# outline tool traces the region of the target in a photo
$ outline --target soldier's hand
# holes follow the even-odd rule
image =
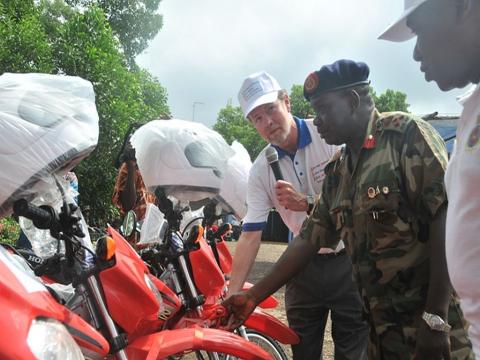
[[[308,208],[308,204],[306,200],[306,196],[298,192],[294,189],[292,184],[283,180],[278,180],[275,185],[275,194],[277,199],[281,206],[293,211],[306,211]]]
[[[422,320],[417,332],[417,339],[415,352],[413,360],[436,360],[440,359],[447,360],[451,360],[450,351],[449,333],[430,329]]]
[[[234,294],[226,299],[222,304],[226,308],[228,312],[227,320],[224,326],[227,330],[232,330],[241,326],[254,310],[257,304],[254,298],[248,291],[245,291]]]

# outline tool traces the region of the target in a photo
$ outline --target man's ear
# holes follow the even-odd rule
[[[285,94],[284,102],[288,112],[291,112],[291,104],[288,94]]]
[[[359,106],[360,104],[360,97],[359,95],[356,91],[352,89],[349,93],[349,102],[352,114]]]

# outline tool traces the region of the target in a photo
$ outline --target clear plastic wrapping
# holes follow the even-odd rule
[[[153,192],[159,187],[163,188],[168,196],[173,196],[181,201],[197,201],[218,194],[227,168],[228,159],[235,154],[220,134],[199,123],[190,122],[176,119],[170,120],[158,120],[152,121],[139,128],[132,137],[131,142],[136,152],[137,163],[144,182],[148,189]]]
[[[247,212],[246,198],[249,172],[252,165],[249,154],[242,144],[236,141],[234,141],[231,146],[235,153],[228,161],[227,168],[217,199],[220,204],[225,204],[228,212],[231,212],[239,220],[243,219]]]
[[[31,199],[36,192],[35,184],[41,179],[55,174],[63,175],[94,149],[98,140],[98,115],[96,109],[94,91],[91,83],[78,77],[41,74],[14,74],[6,73],[0,77],[0,218],[10,213],[13,202],[20,198]]]
[[[182,202],[198,201],[209,198],[215,198],[225,210],[234,214],[239,220],[246,214],[246,194],[248,175],[251,165],[250,158],[245,148],[236,141],[230,147],[219,133],[206,127],[202,124],[175,119],[171,120],[156,120],[148,123],[138,129],[132,137],[131,142],[136,152],[137,163],[144,181],[149,190],[153,192],[159,187],[163,188],[167,196],[173,197]]]

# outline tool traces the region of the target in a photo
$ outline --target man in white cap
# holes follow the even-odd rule
[[[327,144],[317,134],[312,120],[305,120],[292,116],[288,94],[271,75],[265,72],[257,72],[246,78],[238,94],[240,104],[245,116],[269,144],[258,156],[250,171],[247,198],[247,214],[243,221],[242,232],[235,252],[229,294],[239,292],[251,269],[259,249],[262,231],[265,226],[270,208],[276,208],[286,225],[294,235],[298,234],[321,191],[325,167],[338,148]],[[290,325],[299,335],[300,343],[292,347],[294,360],[321,359],[325,326],[329,311],[332,321],[332,334],[335,345],[335,359],[366,360],[366,347],[369,327],[363,318],[361,300],[357,289],[352,280],[352,266],[342,243],[335,249],[321,249],[301,272],[287,284],[285,297],[287,316]],[[274,147],[278,154],[278,164],[284,179],[277,181],[266,159],[266,152],[268,147]]]
[[[462,309],[467,320],[470,324],[469,332],[476,358],[480,360],[480,243],[479,238],[480,228],[480,49],[480,0],[405,0],[405,10],[400,19],[390,26],[379,38],[399,42],[418,36],[412,58],[421,63],[421,69],[427,81],[435,81],[441,90],[446,91],[456,88],[461,88],[471,83],[476,85],[459,99],[464,108],[458,124],[456,144],[444,178],[449,202],[446,226],[446,254],[449,274],[454,288],[460,297]]]

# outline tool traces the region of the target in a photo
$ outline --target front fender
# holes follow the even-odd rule
[[[255,310],[245,322],[244,326],[253,330],[255,330],[272,338],[284,344],[296,344],[299,342],[299,338],[297,334],[291,329],[279,320],[273,316],[265,312],[258,308],[255,309]]]
[[[278,303],[278,301],[274,296],[270,295],[260,303],[259,302],[258,306],[264,309],[272,309],[277,307]],[[248,282],[244,282],[242,290],[245,291],[249,289],[253,286],[253,284]],[[229,281],[226,282],[227,286],[229,285]]]
[[[242,359],[253,360],[268,360],[272,359],[270,355],[256,345],[232,333],[222,330],[202,328],[191,328],[171,330],[166,330],[138,338],[128,345],[126,349],[129,360],[150,360],[163,359],[176,354],[198,350],[203,350],[211,352],[225,353]]]

